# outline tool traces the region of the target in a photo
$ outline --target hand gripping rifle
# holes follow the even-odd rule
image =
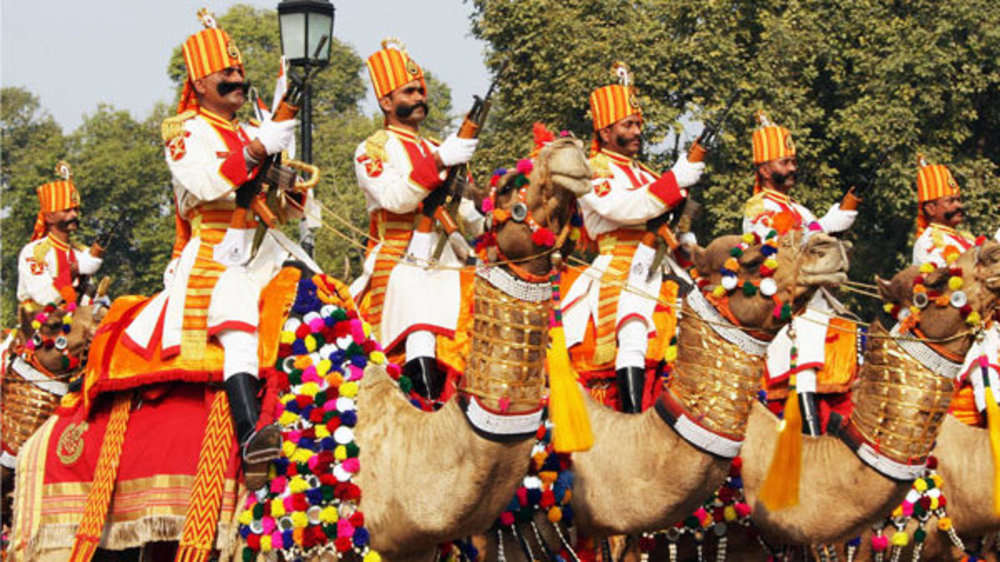
[[[690,231],[692,222],[700,210],[701,205],[692,198],[693,193],[689,191],[688,195],[680,212],[673,215],[672,220],[667,221],[670,214],[666,213],[647,222],[648,233],[645,241],[656,240],[657,244],[652,266],[647,275],[647,281],[651,280],[662,264],[668,248],[672,251],[677,250],[680,245],[677,238],[674,234],[674,230],[682,234]],[[727,101],[726,105],[716,121],[708,123],[689,149],[687,156],[688,162],[699,162],[703,161],[710,146],[722,128],[732,108],[742,93],[741,89],[737,88]]]
[[[450,167],[443,184],[424,199],[422,211],[423,216],[417,229],[426,233],[433,225],[433,219],[437,219],[446,235],[439,237],[431,258],[430,263],[435,263],[440,259],[446,243],[450,243],[458,258],[467,263],[474,253],[466,241],[459,226],[453,218],[457,213],[462,200],[468,177],[468,164],[463,164]],[[458,138],[470,139],[477,138],[486,119],[491,106],[491,97],[498,81],[506,66],[506,62],[497,74],[497,78],[492,81],[484,97],[474,96],[474,104],[463,121],[457,133]]]
[[[256,176],[236,190],[236,206],[231,219],[230,228],[245,229],[249,222],[247,214],[251,212],[259,218],[260,222],[254,234],[250,255],[245,261],[249,261],[259,247],[268,228],[274,227],[279,220],[273,209],[277,207],[279,192],[297,187],[295,183],[295,172],[281,165],[281,153],[267,156],[260,165]],[[306,85],[315,75],[321,67],[316,67],[290,86],[272,116],[272,120],[279,122],[295,118],[301,106],[301,99]],[[328,35],[322,35],[313,56],[317,57],[329,39]],[[314,175],[314,179],[318,179],[315,166],[309,169]],[[278,189],[265,189],[265,186],[273,186]]]

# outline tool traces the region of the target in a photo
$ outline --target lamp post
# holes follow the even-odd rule
[[[277,5],[282,52],[291,68],[301,68],[301,73],[296,76],[295,72],[289,71],[289,79],[300,83],[302,91],[302,106],[299,113],[301,124],[301,158],[304,162],[312,163],[311,83],[306,78],[311,72],[327,66],[330,57],[335,8],[328,0],[283,0]],[[307,228],[300,228],[303,246],[311,255],[314,244],[312,232]]]

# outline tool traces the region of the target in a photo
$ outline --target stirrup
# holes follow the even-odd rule
[[[268,470],[271,462],[280,456],[281,433],[280,428],[275,424],[270,424],[253,433],[241,447],[241,455],[243,459],[243,464],[245,483],[248,489],[256,490],[266,485],[268,480]]]

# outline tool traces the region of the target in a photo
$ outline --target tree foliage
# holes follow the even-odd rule
[[[618,59],[632,66],[645,118],[646,159],[663,169],[672,162],[671,146],[661,144],[683,115],[695,121],[713,120],[732,91],[743,89],[719,143],[709,155],[703,192],[696,194],[706,207],[697,229],[702,239],[739,229],[738,217],[753,185],[750,138],[757,109],[792,131],[799,157],[800,177],[793,195],[820,215],[851,185],[857,185],[865,200],[849,237],[857,241],[851,277],[870,282],[873,273],[890,274],[908,262],[915,215],[916,154],[925,153],[931,162],[948,164],[962,186],[968,212],[966,226],[976,233],[991,234],[997,225],[1000,102],[1000,14],[987,0],[890,2],[862,0],[834,3],[800,0],[769,1],[727,0],[701,2],[530,0],[519,2],[473,0],[473,35],[488,42],[487,64],[495,73],[505,60],[510,62],[500,81],[499,97],[478,155],[480,172],[513,161],[528,149],[530,124],[538,119],[590,139],[589,92],[613,81],[608,68]]]

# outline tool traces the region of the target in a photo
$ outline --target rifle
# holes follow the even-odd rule
[[[467,262],[473,251],[469,246],[453,217],[459,208],[467,182],[468,170],[467,163],[450,167],[442,185],[424,199],[422,211],[423,216],[417,229],[425,232],[429,231],[433,219],[437,219],[447,235],[439,237],[430,260],[432,264],[441,258],[446,241],[450,243],[460,259]],[[507,66],[504,62],[484,97],[474,96],[474,103],[464,119],[457,133],[458,138],[470,139],[477,138],[486,119],[491,106],[491,97],[498,81]]]
[[[666,213],[647,222],[647,228],[653,236],[647,235],[644,241],[656,240],[657,244],[652,266],[647,274],[647,281],[651,280],[662,264],[668,248],[673,251],[678,249],[680,245],[673,231],[675,229],[682,234],[690,231],[692,222],[700,210],[701,205],[692,198],[693,193],[689,192],[681,211],[673,215],[669,221]],[[703,161],[711,144],[722,128],[733,106],[742,94],[742,90],[738,87],[728,99],[722,112],[714,122],[709,122],[690,147],[687,156],[689,162],[699,162]]]
[[[229,252],[234,263],[248,262],[256,253],[268,228],[274,227],[277,221],[276,213],[271,209],[277,204],[277,193],[280,189],[269,189],[262,193],[262,188],[265,182],[281,189],[294,182],[294,173],[288,173],[281,165],[281,153],[266,157],[260,165],[256,176],[236,190],[236,208],[233,213],[230,224],[231,229],[241,230],[246,228],[248,221],[247,213],[252,212],[261,220],[255,231],[249,256],[243,261],[242,244],[237,244]],[[294,119],[301,106],[301,98],[307,84],[322,67],[315,67],[288,88],[271,118],[277,122]],[[329,35],[323,35],[318,43],[314,56],[317,57],[329,39]],[[221,255],[226,256],[225,239],[216,247],[222,247]],[[287,179],[291,176],[291,182]]]
[[[117,218],[111,226],[100,230],[97,235],[94,242],[88,250],[91,255],[98,258],[102,257],[111,241],[120,230],[123,225],[131,225],[132,221],[132,217],[125,213],[119,212]],[[89,275],[82,274],[77,277],[77,286],[80,288],[79,295],[80,300],[85,295],[89,296],[93,298],[98,287],[92,284]]]
[[[883,151],[879,157],[873,171],[869,174],[862,174],[856,178],[858,181],[853,182],[845,194],[841,201],[840,206],[841,210],[856,210],[858,206],[863,199],[856,194],[859,191],[858,186],[865,191],[870,190],[875,183],[877,171],[881,168],[894,148],[890,147]]]

